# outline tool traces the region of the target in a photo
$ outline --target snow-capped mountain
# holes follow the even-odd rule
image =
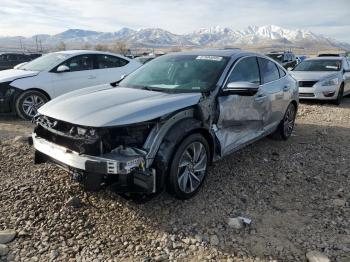
[[[20,42],[26,46],[32,46],[39,40],[44,47],[52,48],[63,42],[69,47],[74,48],[86,44],[94,45],[99,44],[111,44],[118,41],[127,43],[130,47],[135,47],[139,46],[146,47],[218,47],[236,46],[238,47],[247,46],[260,46],[314,48],[335,48],[350,49],[350,44],[340,42],[325,36],[312,33],[311,31],[299,29],[287,29],[273,25],[267,26],[250,26],[241,30],[235,30],[231,28],[226,28],[216,27],[200,29],[191,33],[183,35],[174,34],[168,31],[157,28],[151,28],[135,30],[128,28],[123,28],[115,32],[101,32],[77,29],[70,29],[55,35],[36,35],[32,37],[0,37],[0,46],[16,45]]]

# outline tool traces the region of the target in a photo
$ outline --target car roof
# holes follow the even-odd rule
[[[67,50],[63,51],[54,52],[56,53],[72,55],[89,54],[105,54],[121,56],[120,54],[113,53],[100,51],[90,50]]]
[[[323,57],[318,57],[308,58],[303,61],[314,60],[331,60],[340,61],[344,59],[344,57],[336,57],[332,56],[326,57],[328,56],[321,56]]]
[[[237,49],[231,48],[233,49],[215,49],[201,50],[185,51],[181,52],[171,53],[168,55],[175,55],[179,54],[184,55],[194,55],[213,56],[219,56],[230,57],[239,54],[243,54],[248,53],[248,52]]]

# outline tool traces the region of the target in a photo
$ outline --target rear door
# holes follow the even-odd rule
[[[270,105],[269,112],[270,116],[265,122],[264,131],[268,132],[275,128],[279,123],[283,117],[284,113],[285,101],[288,97],[289,91],[291,87],[286,77],[286,73],[274,62],[270,60],[265,58],[259,57],[258,60],[260,70],[261,78],[261,84],[260,88],[266,97],[266,100],[268,100]]]
[[[64,62],[57,66],[50,72],[52,85],[55,96],[57,96],[79,89],[95,85],[97,85],[99,82],[97,78],[97,74],[95,58],[95,54],[87,54],[85,55],[79,55],[68,59]],[[57,68],[61,65],[69,67],[70,71],[66,72],[56,72]]]
[[[218,121],[216,134],[221,146],[221,155],[225,155],[235,150],[261,136],[264,131],[264,127],[270,118],[271,104],[264,88],[259,88],[258,92],[254,95],[250,96],[234,95],[224,95],[219,96],[218,100],[220,112]],[[257,59],[254,55],[249,57],[241,58],[232,69],[226,82],[224,88],[228,83],[235,82],[248,82],[257,84],[261,84],[260,74]]]

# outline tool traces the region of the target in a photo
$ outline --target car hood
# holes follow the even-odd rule
[[[36,71],[28,71],[16,69],[7,69],[9,70],[4,70],[0,71],[0,82],[6,82],[13,81],[17,79],[22,78],[35,76],[40,72]]]
[[[101,85],[81,91],[69,93],[52,100],[43,106],[38,110],[40,114],[60,120],[78,125],[94,127],[103,127],[125,125],[142,122],[154,119],[183,108],[197,104],[201,97],[201,93],[184,93],[174,94],[130,88],[124,88],[120,87],[112,88],[108,85]]]
[[[332,76],[336,77],[338,76],[338,72],[329,72],[315,71],[317,72],[311,71],[291,71],[290,73],[296,80],[301,81],[309,81],[307,80],[313,81],[317,81],[332,77]]]

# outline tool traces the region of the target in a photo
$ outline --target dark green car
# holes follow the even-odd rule
[[[15,53],[11,53],[8,52],[4,53],[0,53],[0,70],[12,69],[15,66],[22,63],[31,61],[32,60],[42,55],[40,54],[31,54]]]

